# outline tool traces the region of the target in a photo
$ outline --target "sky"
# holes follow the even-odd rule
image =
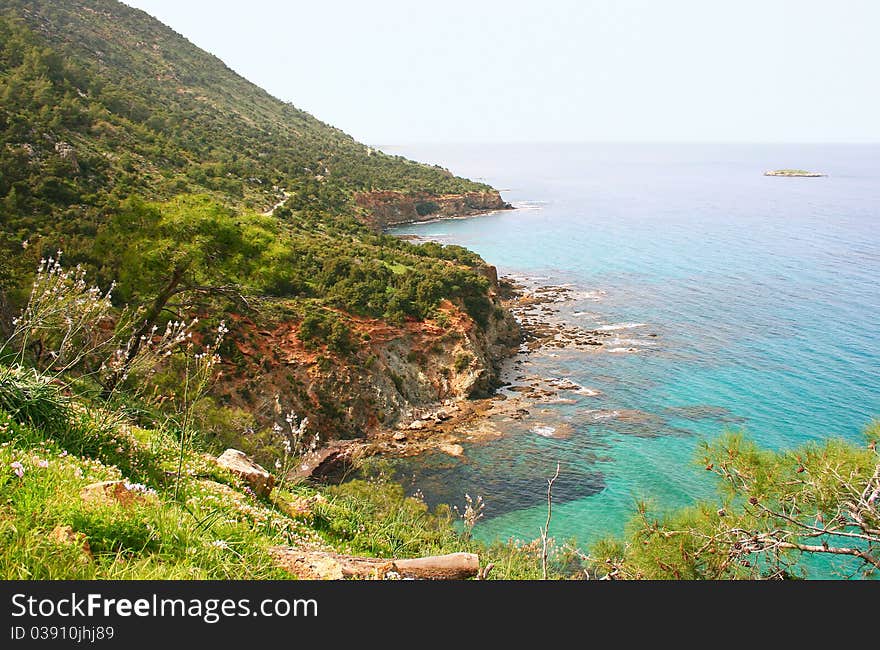
[[[359,0],[247,0],[126,0],[126,4],[145,10],[274,95],[370,144],[609,141],[714,142],[880,142],[880,36],[880,2],[873,0],[575,0]]]

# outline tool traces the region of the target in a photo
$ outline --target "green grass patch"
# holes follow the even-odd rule
[[[275,545],[305,546],[378,557],[409,557],[463,551],[479,552],[483,561],[495,563],[494,578],[538,578],[540,569],[535,549],[514,544],[483,545],[470,537],[447,506],[431,511],[421,499],[405,495],[403,488],[375,471],[372,477],[318,490],[301,484],[275,490],[271,499],[258,499],[234,476],[220,468],[195,445],[184,450],[179,494],[175,499],[180,438],[172,428],[136,426],[119,411],[109,411],[26,369],[0,367],[0,577],[7,579],[266,579],[291,577],[274,565],[266,549]],[[82,489],[94,482],[124,480],[140,483],[149,496],[128,506],[107,502],[86,502],[81,496]],[[308,499],[313,508],[305,514],[290,513],[284,502]],[[52,532],[67,526],[80,541],[64,543]]]

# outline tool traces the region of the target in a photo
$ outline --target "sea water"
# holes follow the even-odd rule
[[[560,306],[565,320],[588,329],[605,328],[621,338],[618,352],[550,349],[518,358],[513,373],[569,379],[598,394],[566,394],[574,403],[539,405],[530,417],[499,440],[466,446],[463,461],[436,453],[406,463],[403,472],[413,488],[421,489],[428,501],[463,505],[464,493],[483,496],[488,506],[474,533],[481,539],[535,539],[546,517],[546,482],[560,462],[561,476],[555,487],[551,536],[585,544],[610,534],[621,534],[639,499],[647,499],[666,510],[714,496],[717,483],[694,461],[698,443],[728,430],[744,430],[760,444],[777,450],[836,435],[860,443],[863,427],[880,414],[880,145],[794,145],[550,144],[385,147],[388,151],[447,166],[455,173],[489,182],[519,209],[471,218],[401,226],[393,231],[464,245],[506,274],[538,284],[569,286],[576,299]],[[800,168],[828,173],[824,178],[765,177],[765,169]],[[572,434],[564,440],[545,435],[555,423],[568,423]]]

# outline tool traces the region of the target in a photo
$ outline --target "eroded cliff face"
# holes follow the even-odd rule
[[[444,218],[473,215],[495,210],[512,209],[511,205],[503,200],[499,192],[494,191],[471,192],[460,194],[435,195],[427,193],[409,195],[392,191],[381,191],[358,193],[354,195],[355,203],[365,210],[367,223],[377,231],[395,225]]]
[[[259,330],[249,318],[236,316],[231,326],[238,355],[234,370],[226,371],[218,390],[233,405],[244,407],[256,414],[263,425],[279,420],[288,410],[309,418],[313,429],[320,432],[323,440],[369,437],[383,428],[391,427],[415,408],[490,394],[497,382],[502,360],[514,352],[520,341],[519,324],[501,305],[494,288],[491,295],[495,307],[485,327],[478,326],[462,309],[449,303],[442,304],[438,319],[393,326],[378,320],[345,316],[358,346],[354,352],[343,357],[329,352],[323,345],[309,350],[298,337],[299,323],[285,320]],[[495,275],[488,266],[485,274]]]

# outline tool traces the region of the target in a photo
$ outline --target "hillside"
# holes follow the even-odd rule
[[[443,194],[492,191],[490,187],[455,177],[446,170],[405,160],[372,149],[289,104],[276,99],[148,15],[113,0],[88,1],[3,0],[1,73],[4,81],[2,182],[0,192],[6,198],[14,186],[18,194],[7,205],[26,213],[51,207],[101,205],[106,195],[134,191],[150,198],[165,198],[184,192],[208,192],[236,205],[262,211],[279,202],[281,187],[292,195],[291,210],[311,207],[340,212],[350,207],[350,193],[374,190]]]
[[[2,211],[0,234],[0,333],[10,335],[14,317],[26,302],[38,262],[63,250],[65,266],[76,265],[104,291],[113,285],[114,318],[136,311],[140,324],[131,335],[141,339],[173,322],[198,318],[197,338],[225,321],[232,329],[221,351],[225,370],[201,409],[204,426],[230,442],[258,452],[280,412],[296,411],[324,438],[368,436],[404,417],[413,407],[487,394],[494,384],[500,358],[518,341],[516,323],[500,305],[495,271],[474,254],[456,246],[415,245],[378,233],[387,223],[505,207],[499,195],[488,186],[453,176],[447,170],[383,154],[263,91],[147,14],[111,0],[90,1],[4,0],[0,4],[0,199]],[[179,389],[178,370],[169,362],[154,387],[154,395]],[[48,363],[46,342],[33,342],[27,351],[34,366]],[[109,395],[119,381],[143,382],[145,378],[119,374],[100,390]],[[136,340],[125,349],[133,356],[141,344]],[[93,367],[74,369],[88,377]]]
[[[498,565],[492,578],[539,577],[535,546],[478,544],[469,534],[480,513],[469,500],[459,523],[448,506],[434,510],[384,477],[381,460],[348,456],[364,478],[329,487],[307,481],[297,468],[335,438],[359,438],[360,449],[379,448],[392,427],[415,411],[491,392],[501,358],[519,341],[518,325],[500,303],[497,273],[475,254],[458,246],[417,245],[380,233],[391,222],[504,207],[498,192],[443,170],[377,152],[258,88],[144,13],[110,0],[75,2],[1,0],[0,7],[0,454],[0,576],[21,579],[122,578],[140,579],[342,577],[352,562],[366,568],[360,577],[399,577],[448,557],[467,562],[462,578]]]
[[[490,578],[511,579],[541,577],[536,548],[512,543],[483,545],[455,524],[453,511],[445,506],[431,513],[421,499],[406,496],[401,487],[381,478],[319,488],[284,478],[284,473],[296,460],[291,451],[280,447],[272,475],[257,467],[263,482],[199,450],[198,440],[187,439],[174,424],[140,427],[127,414],[70,397],[55,383],[25,369],[0,367],[0,577],[7,580],[112,579],[235,579],[331,578],[343,576],[285,564],[281,552],[312,553],[323,559],[329,553],[386,558],[406,558],[469,551],[485,567],[496,566]],[[363,578],[399,578],[403,570],[382,559]],[[554,578],[572,570],[559,560],[553,564]]]

